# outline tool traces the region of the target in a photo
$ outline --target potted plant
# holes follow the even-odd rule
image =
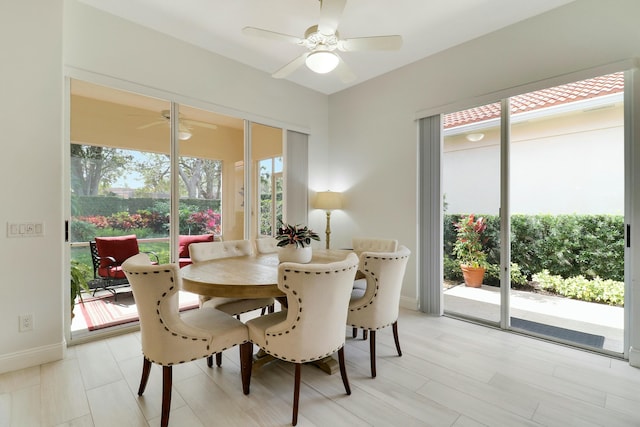
[[[71,319],[74,315],[75,300],[80,295],[82,291],[90,291],[87,281],[88,274],[91,273],[88,266],[75,260],[72,259],[70,269],[70,297]]]
[[[486,254],[483,249],[483,245],[486,241],[482,236],[487,226],[485,218],[481,217],[476,219],[474,214],[470,214],[454,224],[457,231],[457,237],[454,245],[453,252],[460,264],[466,286],[475,287],[480,287],[487,267]]]
[[[312,256],[311,241],[314,240],[319,241],[320,239],[317,233],[305,226],[299,225],[293,225],[282,223],[278,230],[276,237],[278,250],[278,254],[280,262],[291,262],[306,263],[310,262]]]

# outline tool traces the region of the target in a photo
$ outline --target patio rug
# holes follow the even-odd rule
[[[116,301],[112,295],[92,298],[84,298],[84,303],[80,302],[77,304],[80,308],[87,325],[87,330],[92,331],[109,327],[138,321],[138,317],[137,310],[132,292],[119,292]],[[198,295],[186,292],[180,292],[179,298],[180,302],[180,311],[192,309],[198,307],[199,303]]]
[[[602,348],[606,337],[587,333],[539,323],[518,318],[511,317],[511,327],[528,331],[547,336],[553,337],[591,347],[598,348]]]

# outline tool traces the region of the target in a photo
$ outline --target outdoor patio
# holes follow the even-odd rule
[[[511,290],[511,316],[516,318],[604,337],[603,350],[619,353],[623,353],[624,311],[623,307],[616,307],[603,304],[585,302],[557,296],[544,295],[527,291]],[[497,323],[500,317],[500,290],[496,287],[484,285],[480,288],[472,288],[461,284],[445,290],[444,295],[445,311]]]

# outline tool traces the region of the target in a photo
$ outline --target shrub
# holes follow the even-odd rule
[[[145,228],[147,225],[143,218],[140,214],[130,214],[127,212],[119,212],[111,215],[107,220],[109,226],[115,230],[121,230],[129,232],[133,229],[138,229]]]
[[[587,278],[599,277],[619,281],[624,280],[624,226],[623,217],[619,215],[511,215],[511,261],[519,265],[523,275],[530,279],[534,274],[546,269],[551,273],[567,277],[582,275]],[[489,264],[499,264],[499,217],[495,215],[483,215],[487,222],[487,227],[483,235],[487,239],[483,245]],[[456,237],[456,231],[453,224],[460,220],[461,215],[447,214],[444,218],[444,254],[451,254]]]
[[[70,242],[84,242],[92,240],[97,234],[97,227],[92,223],[86,221],[78,220],[74,220],[70,222]]]
[[[106,217],[101,215],[98,215],[94,216],[90,216],[80,217],[76,218],[77,221],[81,221],[92,224],[95,228],[99,229],[103,229],[109,227],[109,224]]]
[[[487,227],[486,220],[482,217],[475,218],[474,214],[470,214],[454,224],[456,231],[456,240],[453,249],[453,253],[460,264],[470,267],[481,268],[487,266],[486,259],[487,254],[485,253],[483,245],[487,240],[483,235]]]
[[[500,268],[499,264],[489,264],[486,269],[485,276],[483,283],[484,284],[492,286],[500,286]],[[510,287],[522,286],[527,285],[528,282],[526,276],[523,275],[519,267],[516,263],[511,263],[510,272]]]
[[[622,306],[624,302],[624,283],[612,280],[605,280],[598,277],[590,280],[581,275],[564,279],[558,275],[549,274],[546,269],[541,272],[534,275],[533,280],[538,283],[538,287],[567,297],[584,301],[604,303],[611,305]]]
[[[150,230],[155,233],[159,234],[163,234],[168,230],[169,224],[169,215],[158,211],[140,210],[137,213],[142,217],[143,221]]]
[[[186,221],[189,226],[189,231],[193,234],[215,234],[219,235],[221,231],[220,225],[220,214],[215,212],[211,209],[191,213]]]
[[[463,280],[462,272],[458,261],[448,256],[444,256],[443,263],[444,277],[445,279],[455,281],[459,281]]]

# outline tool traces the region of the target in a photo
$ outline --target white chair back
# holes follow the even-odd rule
[[[312,264],[280,263],[278,270],[278,288],[286,293],[288,306],[286,316],[282,322],[268,327],[263,331],[258,327],[251,326],[261,324],[261,319],[255,319],[247,323],[252,341],[270,353],[283,360],[299,363],[318,360],[334,353],[344,346],[345,338],[344,329],[352,286],[359,260],[355,254],[349,254],[345,260],[327,264]]]
[[[277,252],[277,246],[278,240],[274,237],[262,237],[264,238],[259,238],[255,240],[257,252],[262,254],[273,253]]]
[[[214,259],[226,258],[230,257],[251,255],[253,252],[252,243],[248,240],[228,240],[230,241],[193,243],[189,247],[190,257],[193,263],[197,263]]]
[[[353,237],[352,240],[352,247],[355,253],[368,252],[393,252],[397,251],[398,241],[394,239],[365,238],[365,237]]]
[[[396,252],[363,252],[360,256],[360,263],[359,270],[366,276],[367,284],[366,290],[362,298],[351,301],[349,308],[347,324],[354,327],[373,330],[383,328],[397,321],[399,312],[399,303],[402,284],[410,252],[405,246],[401,246]]]
[[[211,333],[207,331],[191,326],[182,321],[179,315],[178,291],[181,287],[181,279],[179,267],[175,264],[152,265],[147,254],[141,253],[130,258],[123,263],[123,269],[130,283],[134,297],[140,321],[142,348],[145,357],[155,363],[162,365],[170,365],[184,362],[196,357],[205,357],[211,354]],[[188,359],[184,358],[189,355]]]

